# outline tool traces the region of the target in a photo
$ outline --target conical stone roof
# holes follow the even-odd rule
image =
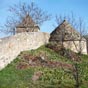
[[[28,13],[22,20],[22,21],[17,27],[17,28],[26,27],[31,26],[29,27],[34,26],[37,25],[35,23],[29,15]]]
[[[70,24],[65,20],[51,33],[50,37],[50,41],[62,41],[63,38],[63,41],[74,41],[72,40],[76,41],[80,40],[81,36],[80,38],[80,33],[75,30],[71,25],[72,24]]]

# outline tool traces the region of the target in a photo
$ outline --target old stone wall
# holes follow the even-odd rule
[[[47,44],[50,36],[48,33],[40,32],[31,32],[25,33],[27,32],[23,33],[20,33],[10,37],[0,39],[0,70],[4,68],[6,66],[17,57],[18,54],[22,51],[34,49],[36,49],[42,45],[46,44],[46,42]]]
[[[87,54],[87,45],[86,40],[82,40],[84,41],[68,41],[64,42],[64,47],[68,49],[70,49],[75,52],[77,53],[81,51],[82,54]]]
[[[41,30],[36,26],[34,27],[28,27],[24,28],[26,27],[20,28],[16,28],[16,33],[29,32],[39,32]]]

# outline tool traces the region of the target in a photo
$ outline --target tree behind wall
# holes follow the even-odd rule
[[[73,27],[77,32],[78,30],[79,37],[80,37],[78,41],[79,41],[79,49],[77,49],[77,45],[75,44],[75,40],[73,36],[72,37],[72,33],[70,34],[71,40],[72,41],[73,41],[75,47],[79,53],[82,53],[82,48],[83,50],[82,45],[81,43],[83,39],[83,35],[87,34],[87,29],[86,31],[87,28],[85,22],[81,19],[83,18],[76,19],[76,18],[73,14],[72,12],[71,15],[67,15],[69,16],[65,15],[65,16],[61,15],[57,16],[57,14],[55,18],[57,20],[55,20],[58,26],[59,25],[64,21],[62,20],[67,20]],[[64,41],[63,38],[65,35],[65,30],[64,33],[60,33],[62,34],[61,40],[62,44],[63,44]],[[76,32],[75,35],[77,35]],[[63,31],[62,30],[62,32],[63,32]],[[63,45],[62,45],[62,46],[63,46]]]
[[[51,15],[44,11],[40,8],[33,2],[29,3],[31,4],[22,3],[18,4],[14,4],[13,6],[9,7],[9,12],[11,13],[11,17],[10,15],[7,20],[6,21],[6,22],[2,28],[1,27],[1,31],[3,31],[5,33],[9,33],[14,35],[15,33],[15,29],[18,24],[22,22],[23,19],[28,13],[30,16],[37,25],[40,26],[46,21],[50,20],[51,16]],[[3,30],[4,29],[6,30]]]

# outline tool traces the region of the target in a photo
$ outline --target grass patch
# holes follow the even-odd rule
[[[29,67],[26,69],[21,70],[16,68],[18,63],[21,61],[20,55],[21,57],[21,55],[29,53],[35,56],[37,56],[41,53],[45,54],[48,58],[49,60],[56,61],[60,61],[65,63],[69,63],[72,64],[70,60],[62,56],[61,56],[57,53],[50,49],[45,47],[46,46],[43,46],[35,50],[21,52],[21,54],[10,64],[5,68],[4,69],[0,71],[0,88],[32,88],[30,87],[35,88],[74,88],[75,82],[75,81],[72,74],[64,71],[62,68],[55,68],[51,69],[53,68],[41,67]],[[87,88],[88,86],[88,56],[86,55],[81,55],[82,61],[83,62],[79,63],[79,69],[81,84],[80,83],[80,88]],[[32,81],[32,77],[35,71],[36,72],[38,71],[42,71],[43,73],[43,75],[35,82]]]

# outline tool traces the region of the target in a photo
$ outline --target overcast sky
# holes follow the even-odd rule
[[[62,14],[62,15],[67,14],[67,15],[71,13],[72,12],[74,13],[76,17],[81,17],[87,24],[88,20],[88,0],[0,0],[0,26],[4,24],[7,18],[10,14],[8,11],[9,6],[13,6],[11,5],[19,3],[21,2],[30,3],[30,1],[32,1],[36,3],[39,7],[51,14],[52,14],[52,18],[51,21],[46,22],[40,27],[41,29],[41,31],[47,32],[51,33],[50,32],[55,29],[53,25],[54,24],[55,24],[54,16],[57,14],[59,15]],[[5,35],[1,33],[0,36],[0,37],[4,37]]]

